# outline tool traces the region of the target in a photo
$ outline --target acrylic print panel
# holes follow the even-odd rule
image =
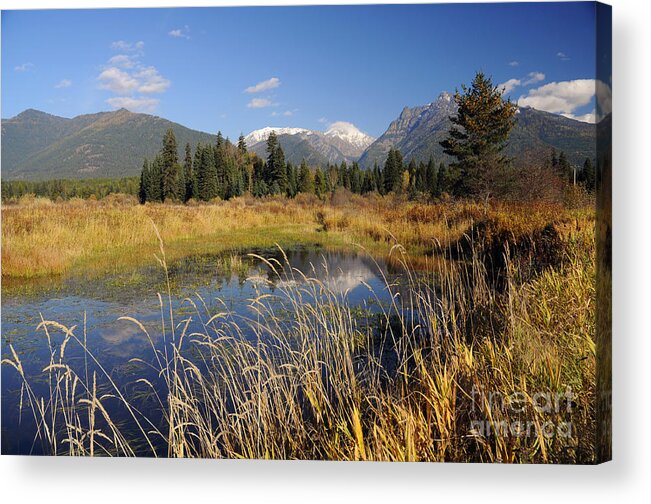
[[[4,11],[2,21],[2,454],[49,455],[591,464],[610,460],[611,312],[611,8],[601,3],[538,3]]]

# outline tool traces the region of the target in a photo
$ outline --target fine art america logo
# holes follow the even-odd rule
[[[572,425],[570,418],[572,411],[576,406],[574,399],[575,395],[569,385],[563,392],[537,392],[531,395],[523,392],[514,392],[508,395],[498,391],[492,391],[487,393],[477,390],[473,385],[470,430],[473,435],[488,438],[495,436],[500,437],[540,437],[551,438],[555,437],[568,438],[572,437]]]

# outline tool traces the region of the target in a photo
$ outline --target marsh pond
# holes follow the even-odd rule
[[[132,430],[132,416],[114,396],[116,391],[106,383],[114,383],[128,401],[137,401],[140,414],[155,423],[161,419],[163,406],[142,383],[151,383],[161,397],[165,397],[165,382],[160,380],[160,361],[181,334],[190,342],[194,335],[210,333],[215,337],[264,338],[264,331],[251,330],[262,325],[290,328],[296,301],[313,305],[319,296],[327,296],[330,302],[320,304],[318,309],[339,304],[349,307],[359,325],[371,324],[395,299],[395,290],[387,286],[400,284],[401,273],[364,253],[333,252],[311,248],[296,248],[288,251],[268,250],[236,255],[207,255],[187,257],[163,267],[157,264],[134,271],[106,275],[3,282],[2,315],[2,357],[12,357],[12,347],[22,364],[32,395],[15,367],[2,365],[2,454],[50,454],[52,445],[35,432],[43,432],[35,424],[42,421],[33,409],[51,409],[52,405],[29,405],[33,397],[49,397],[53,403],[58,401],[56,395],[68,393],[54,382],[51,366],[65,351],[65,361],[89,388],[96,374],[99,397],[102,392],[112,420],[125,432]],[[189,342],[184,351],[201,353]]]

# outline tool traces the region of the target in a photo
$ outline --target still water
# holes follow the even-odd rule
[[[42,370],[48,365],[51,352],[57,351],[63,340],[63,332],[55,330],[36,329],[42,320],[55,321],[69,328],[76,326],[75,335],[86,340],[87,346],[118,386],[128,395],[136,380],[145,376],[142,369],[135,370],[131,359],[136,358],[151,362],[153,356],[152,343],[133,322],[118,319],[122,317],[133,317],[145,325],[156,348],[163,346],[162,323],[168,323],[169,305],[162,310],[157,292],[163,293],[164,304],[168,302],[165,271],[157,265],[135,272],[111,275],[98,279],[67,278],[31,285],[3,285],[2,312],[2,358],[11,358],[11,344],[22,362],[30,382],[37,394],[48,396],[46,375]],[[282,254],[275,251],[258,252],[262,256],[279,260],[273,267],[257,258],[246,255],[231,262],[229,257],[203,256],[186,258],[168,265],[172,310],[177,318],[193,318],[189,331],[201,331],[197,305],[204,314],[226,310],[243,317],[252,316],[251,300],[266,293],[272,296],[289,283],[305,282],[303,276],[290,270],[295,269],[324,283],[331,292],[349,305],[371,314],[392,299],[386,284],[399,281],[399,274],[388,270],[387,265],[364,254],[328,252],[311,249],[295,249]],[[40,440],[34,440],[35,424],[24,393],[20,409],[22,380],[11,366],[3,365],[1,371],[2,387],[1,410],[2,454],[47,454],[47,449]],[[66,361],[83,369],[88,361],[78,344],[66,349]],[[110,412],[112,417],[119,416],[121,412]]]

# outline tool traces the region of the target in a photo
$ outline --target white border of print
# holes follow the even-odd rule
[[[651,44],[649,3],[630,0],[613,0],[613,84],[615,108],[613,207],[614,225],[614,393],[614,461],[600,466],[503,466],[497,465],[231,461],[133,460],[83,459],[38,457],[0,457],[0,493],[4,502],[37,502],[56,501],[105,503],[142,502],[203,502],[222,501],[269,503],[274,502],[338,503],[343,502],[471,502],[514,501],[531,503],[568,502],[638,502],[651,494],[651,446],[645,423],[651,418],[647,388],[651,381],[651,335],[649,329],[650,241],[648,218],[651,214],[651,172],[649,168],[649,104],[647,83],[651,81],[647,52]],[[54,0],[0,0],[1,9],[132,7],[179,6],[180,0]],[[284,0],[280,2],[194,0],[191,5],[284,5],[307,4],[300,0]],[[331,0],[318,3],[337,4],[351,3]],[[354,0],[358,4],[389,2]],[[393,0],[389,3],[425,3]]]

